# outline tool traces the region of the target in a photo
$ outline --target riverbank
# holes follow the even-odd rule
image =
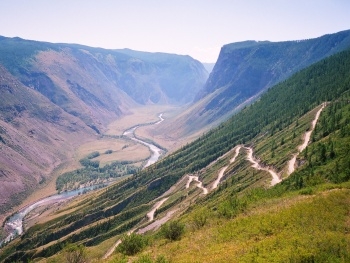
[[[76,190],[64,192],[55,195],[49,196],[33,203],[28,206],[21,209],[6,220],[4,224],[4,228],[8,233],[6,234],[6,238],[2,240],[0,244],[3,242],[8,243],[18,235],[21,235],[24,231],[23,225],[24,223],[24,218],[35,209],[39,207],[46,206],[53,204],[57,204],[67,200],[78,195],[82,194],[86,191],[90,191],[99,186],[95,185],[82,188]],[[156,162],[164,151],[156,146],[150,143],[137,138],[135,136],[134,132],[138,127],[147,124],[139,124],[136,126],[128,129],[123,132],[123,136],[125,136],[138,143],[142,144],[146,146],[150,149],[151,153],[149,158],[144,167],[151,165]],[[146,123],[149,125],[157,125],[164,121],[162,114],[158,115],[159,120],[155,121],[151,123]],[[30,216],[31,219],[35,218],[44,212],[46,208],[43,210],[36,212]]]

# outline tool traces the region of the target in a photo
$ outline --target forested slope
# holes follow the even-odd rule
[[[350,31],[349,30],[327,35],[313,39],[309,39],[297,41],[273,42],[265,41],[248,41],[229,44],[222,47],[219,57],[203,89],[197,94],[194,105],[182,115],[178,117],[178,121],[182,123],[183,127],[182,132],[186,134],[208,126],[212,127],[227,119],[246,105],[250,104],[269,88],[300,70],[326,57],[346,49],[350,47]]]
[[[277,145],[281,149],[290,146],[296,147],[301,139],[309,125],[309,119],[314,109],[324,102],[330,103],[325,110],[325,114],[320,117],[321,128],[316,127],[316,131],[313,136],[313,145],[300,160],[300,169],[270,191],[259,189],[250,197],[242,207],[236,199],[230,199],[231,194],[239,193],[254,186],[265,185],[270,176],[263,171],[255,172],[245,160],[243,152],[238,159],[239,165],[229,168],[225,183],[218,191],[214,191],[204,199],[206,205],[219,211],[222,216],[239,214],[251,205],[253,207],[258,206],[257,200],[266,200],[271,197],[286,198],[283,193],[328,182],[338,183],[348,181],[348,161],[347,154],[349,150],[349,130],[350,117],[348,111],[350,80],[350,51],[346,50],[323,60],[297,73],[287,80],[275,86],[263,95],[261,99],[195,141],[125,181],[110,187],[91,199],[79,204],[78,209],[69,214],[63,214],[56,219],[32,228],[19,240],[5,248],[2,259],[8,256],[7,262],[14,259],[33,257],[45,257],[53,255],[62,249],[63,242],[81,243],[87,246],[95,246],[107,239],[145,223],[144,219],[145,213],[151,208],[153,200],[165,192],[182,177],[187,174],[197,173],[206,186],[213,181],[214,174],[223,166],[224,160],[209,165],[239,144],[255,147],[259,144],[269,144],[282,133],[289,133],[285,140]],[[187,197],[196,193],[195,189],[190,189],[166,205],[163,212],[180,202],[185,202]],[[277,165],[271,159],[271,149],[260,150],[261,155],[268,156],[261,162],[268,162],[272,165]],[[329,165],[329,170],[333,170],[333,164],[340,172],[332,176],[324,165]],[[229,207],[218,208],[217,205],[222,202]],[[293,150],[288,148],[286,155],[291,156]],[[235,211],[231,214],[228,209],[233,205]],[[48,243],[61,237],[59,242]],[[345,202],[344,195],[340,195],[340,199]],[[330,140],[327,135],[334,134]],[[266,228],[267,237],[270,230]],[[234,175],[231,180],[226,180]]]
[[[134,262],[147,259],[155,263],[158,258],[163,257],[170,262],[181,262],[206,261],[209,257],[211,262],[348,262],[350,258],[349,236],[350,190],[350,94],[348,77],[344,75],[343,82],[336,78],[329,77],[339,85],[348,87],[345,91],[331,100],[326,96],[328,101],[317,122],[309,144],[297,157],[298,167],[296,171],[272,188],[257,186],[251,187],[264,174],[247,164],[246,153],[242,148],[235,162],[229,165],[225,175],[226,179],[216,191],[203,198],[177,221],[177,225],[187,226],[181,241],[171,242],[165,241],[166,237],[161,231],[150,237],[152,241],[136,258]],[[274,164],[275,158],[289,160],[300,143],[298,130],[303,130],[302,136],[310,126],[310,121],[317,111],[313,110],[292,122],[287,127],[277,130],[273,133],[255,137],[250,143],[256,150],[261,162]],[[113,260],[123,258],[120,249]],[[313,71],[323,75],[324,71]],[[303,83],[296,79],[294,84]],[[325,82],[328,87],[335,87]],[[273,150],[278,152],[274,157]],[[305,76],[313,77],[313,74]]]

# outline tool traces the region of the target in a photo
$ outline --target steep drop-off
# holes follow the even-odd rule
[[[108,124],[119,117],[129,114],[131,108],[138,105],[163,104],[182,104],[191,101],[205,82],[208,75],[201,63],[187,56],[159,53],[149,53],[126,50],[109,50],[71,44],[57,44],[13,38],[0,37],[0,74],[1,80],[0,99],[0,209],[1,213],[0,222],[13,206],[21,201],[40,184],[44,183],[52,171],[65,160],[69,160],[79,145],[104,133]]]
[[[280,42],[258,41],[248,41],[229,44],[222,47],[219,57],[203,89],[197,94],[194,104],[180,116],[176,120],[177,123],[182,123],[183,129],[180,134],[185,134],[192,133],[204,127],[212,127],[227,119],[230,116],[260,97],[262,93],[275,84],[285,79],[301,69],[306,67],[324,58],[350,47],[350,30],[323,36],[318,38],[305,40]],[[165,127],[164,130],[170,131],[169,127]]]
[[[233,247],[240,244],[242,249],[232,252],[225,261],[239,261],[243,257],[255,256],[262,260],[267,257],[271,258],[271,252],[275,245],[285,253],[274,255],[282,260],[294,256],[291,244],[302,250],[301,259],[324,258],[328,256],[349,258],[348,237],[345,231],[349,213],[348,190],[344,189],[340,202],[334,200],[321,210],[326,211],[343,203],[341,212],[337,209],[332,210],[342,225],[333,225],[333,217],[325,217],[319,220],[316,215],[321,201],[314,203],[314,192],[320,197],[330,194],[329,189],[340,188],[349,188],[350,169],[347,154],[349,150],[349,123],[350,51],[348,50],[323,60],[295,74],[287,80],[271,88],[259,100],[216,128],[165,158],[123,181],[71,205],[70,209],[58,211],[55,218],[29,229],[21,238],[4,248],[2,258],[7,262],[32,258],[49,257],[55,255],[58,260],[63,257],[60,252],[65,242],[83,244],[98,262],[111,247],[106,248],[107,239],[111,246],[125,233],[140,229],[150,224],[147,214],[154,209],[158,201],[168,197],[155,213],[155,221],[170,217],[179,217],[188,224],[186,238],[198,238],[191,224],[195,218],[194,212],[202,209],[210,215],[212,234],[200,236],[211,242],[217,242],[217,234],[223,233],[219,245],[224,252],[226,246]],[[201,261],[208,259],[215,261],[215,250],[211,250],[207,242],[196,241],[203,254]],[[157,234],[154,242],[149,245],[148,252],[162,250],[174,243],[166,242]],[[175,261],[190,262],[195,260],[186,258],[186,253],[180,253],[176,242],[172,253],[167,254]],[[313,130],[309,145],[302,153],[298,153],[298,148],[302,143],[307,130]],[[297,153],[297,171],[288,176],[288,161]],[[308,208],[307,203],[297,211],[287,210],[291,202],[297,202],[310,200]],[[271,188],[272,167],[282,182]],[[253,230],[250,224],[243,224],[252,216],[256,219]],[[326,105],[317,119],[318,112],[325,101]],[[244,146],[236,156],[235,149],[240,145]],[[234,230],[236,223],[242,226],[238,232]],[[220,176],[220,187],[213,187]],[[305,224],[312,229],[305,235]],[[317,122],[315,130],[311,124],[316,118]],[[221,177],[219,171],[228,165]],[[244,239],[240,239],[246,231],[250,232]],[[326,243],[329,236],[335,243]],[[279,214],[271,221],[274,211]],[[231,225],[228,231],[221,227]],[[320,255],[324,247],[326,255]],[[308,242],[302,243],[306,237]],[[297,235],[292,234],[297,230]]]

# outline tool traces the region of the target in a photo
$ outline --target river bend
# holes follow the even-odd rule
[[[41,206],[47,205],[55,203],[59,203],[88,191],[95,189],[97,187],[101,188],[101,185],[93,186],[82,188],[76,190],[64,192],[44,198],[20,210],[16,213],[7,219],[5,223],[4,222],[4,227],[8,233],[5,239],[0,240],[0,246],[9,242],[17,236],[22,234],[24,232],[23,227],[23,220],[25,216],[33,210]],[[148,147],[152,153],[150,157],[144,167],[144,168],[151,165],[157,161],[163,152],[164,151],[153,144],[144,141],[135,137],[134,133],[137,128],[142,125],[139,125],[126,130],[123,134],[131,139]],[[164,121],[161,113],[158,117],[160,120],[152,124],[156,125]]]

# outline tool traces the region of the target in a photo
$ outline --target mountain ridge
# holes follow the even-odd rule
[[[328,56],[350,47],[350,30],[345,30],[337,33],[325,35],[317,38],[305,40],[276,42],[264,41],[246,41],[224,45],[221,49],[218,59],[206,83],[201,91],[197,94],[190,111],[185,112],[177,118],[176,122],[181,123],[184,129],[181,134],[192,133],[199,129],[206,129],[217,126],[221,121],[227,120],[233,114],[237,112],[236,107],[241,107],[252,102],[273,85],[285,79],[295,72]],[[166,126],[163,131],[171,132]]]
[[[17,204],[35,188],[49,179],[49,175],[56,166],[72,159],[73,153],[79,144],[97,138],[105,132],[109,123],[130,113],[130,109],[139,105],[168,104],[182,104],[187,102],[204,83],[208,74],[200,63],[189,57],[184,57],[171,54],[145,54],[151,62],[127,55],[116,51],[73,44],[58,44],[14,38],[0,37],[0,56],[1,88],[0,115],[1,127],[5,127],[9,134],[3,131],[1,142],[17,141],[10,150],[6,145],[0,148],[2,159],[0,163],[4,174],[13,176],[14,184],[7,182],[1,186],[0,207],[1,213],[0,222],[4,219],[5,211]],[[21,166],[16,164],[16,158],[8,154],[9,150],[19,158],[26,168],[24,172]],[[30,146],[22,149],[18,142],[25,145],[27,140]],[[44,164],[38,165],[40,156],[45,160]],[[136,55],[137,51],[129,51]],[[175,91],[169,93],[169,88]],[[34,177],[26,176],[32,173]],[[188,73],[182,75],[183,70]],[[175,83],[174,78],[180,81]],[[45,154],[41,155],[39,149]],[[168,59],[168,65],[164,65]]]
[[[349,119],[350,51],[347,50],[324,59],[317,63],[296,73],[290,78],[272,87],[257,101],[214,129],[165,158],[125,180],[100,191],[99,195],[91,195],[91,199],[87,197],[69,207],[70,215],[64,210],[56,214],[56,218],[29,229],[17,243],[6,248],[3,258],[8,256],[7,261],[35,257],[54,257],[58,260],[62,258],[62,242],[69,242],[86,245],[88,251],[99,251],[100,260],[108,249],[104,245],[104,240],[122,238],[122,234],[149,224],[149,220],[144,216],[155,207],[155,203],[169,193],[169,197],[155,213],[162,218],[174,210],[178,211],[177,216],[181,222],[188,223],[184,242],[190,238],[198,238],[197,233],[202,233],[197,228],[191,229],[197,212],[203,210],[210,215],[209,221],[214,223],[208,225],[213,231],[218,230],[224,234],[225,227],[229,228],[228,235],[220,236],[220,246],[232,246],[241,240],[231,224],[243,224],[252,216],[256,221],[252,230],[242,241],[246,246],[249,242],[249,248],[229,255],[247,261],[254,255],[259,259],[266,258],[275,244],[263,243],[264,240],[277,240],[282,232],[286,242],[277,244],[284,253],[274,255],[279,258],[292,258],[294,250],[290,250],[291,229],[301,229],[304,217],[302,211],[315,214],[320,203],[330,204],[321,211],[326,211],[334,205],[341,205],[343,213],[335,209],[330,210],[337,215],[343,214],[340,221],[344,224],[348,218],[348,201],[345,196],[349,188],[349,174],[347,153],[349,149]],[[348,240],[341,228],[334,229],[331,221],[333,217],[327,217],[325,222],[319,221],[315,224],[308,224],[317,234],[333,229],[334,243],[327,243],[328,235],[310,236],[322,242],[315,244],[308,238],[309,242],[305,245],[301,242],[306,236],[299,233],[294,237],[303,253],[299,255],[306,258],[323,258],[331,255],[334,247],[343,252],[333,256],[337,258],[350,257],[350,251],[340,240]],[[254,160],[259,159],[259,166],[272,167],[280,172],[283,181],[270,189],[265,188],[271,183],[271,174],[263,169],[256,170],[246,158],[246,154],[239,154],[234,162],[230,164],[224,173],[221,185],[203,197],[204,189],[216,182],[219,171],[228,164],[237,145],[245,145],[247,150],[254,149]],[[329,102],[322,112],[312,135],[310,144],[297,158],[298,169],[290,175],[287,174],[288,162],[296,152],[319,109],[325,101]],[[183,245],[182,241],[171,242],[165,241],[161,234],[154,234],[154,243],[149,244],[146,252],[162,250],[169,246]],[[285,213],[291,214],[294,210],[285,210],[289,202],[311,200],[296,214],[302,217],[294,227],[293,215],[285,222]],[[318,201],[317,196],[324,197],[327,189],[343,188],[338,200],[330,199],[326,202]],[[269,223],[271,209],[277,211],[276,221],[283,219],[283,224],[275,226]],[[215,254],[205,242],[200,243],[205,254]],[[186,254],[170,253],[170,258],[186,260]],[[182,178],[195,179],[198,184],[188,183]],[[259,255],[253,253],[255,247],[261,248]],[[111,261],[118,259],[117,252]],[[312,204],[309,210],[305,210],[308,204]],[[320,254],[324,247],[326,255]],[[268,247],[266,252],[260,245]],[[316,203],[312,200],[317,193]],[[265,204],[277,205],[277,208]],[[106,251],[100,251],[102,246]]]

